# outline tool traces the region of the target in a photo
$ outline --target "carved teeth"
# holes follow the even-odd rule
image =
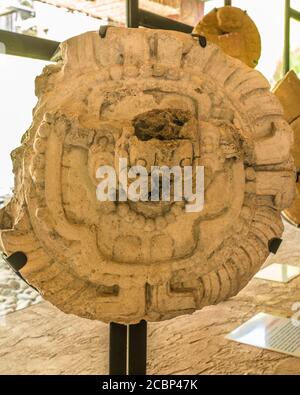
[[[155,229],[155,223],[153,219],[149,219],[146,221],[145,228],[144,227],[145,231],[154,231]]]
[[[37,208],[35,214],[36,218],[42,223],[42,226],[46,228],[50,223],[51,225],[52,221],[49,212],[47,208]]]
[[[221,108],[214,108],[213,112],[212,113],[212,117],[220,119],[225,119],[229,121],[232,121],[234,117],[234,114],[232,110],[231,109]]]
[[[168,224],[165,218],[161,216],[160,216],[155,219],[155,220],[156,229],[159,230],[164,229]]]
[[[137,218],[137,214],[132,211],[129,211],[129,212],[124,219],[128,222],[135,222],[136,218]]]
[[[45,113],[43,118],[45,122],[50,123],[51,123],[54,121],[54,117],[53,114],[52,114],[48,112]]]
[[[35,216],[39,219],[43,219],[47,217],[47,209],[41,208],[37,208],[35,214]]]
[[[126,77],[133,78],[138,76],[139,72],[138,68],[136,66],[132,65],[128,65],[124,67],[124,74]]]
[[[256,176],[256,172],[255,171],[252,167],[248,167],[246,170],[246,179],[250,181],[251,181],[255,180]]]
[[[171,207],[171,212],[176,216],[178,216],[182,214],[183,213],[182,206],[178,204],[173,204],[172,209]]]
[[[140,73],[143,78],[149,78],[152,74],[152,69],[151,65],[147,64],[143,64],[140,69]]]
[[[115,65],[110,68],[110,76],[112,80],[119,80],[121,79],[123,74],[123,70],[122,66]]]
[[[240,218],[236,221],[235,228],[235,232],[237,233],[241,233],[244,227],[244,221]]]
[[[106,149],[108,152],[113,153],[114,153],[115,145],[112,143],[108,144],[108,145]]]
[[[241,210],[241,216],[246,220],[250,220],[252,216],[252,213],[250,208],[246,206],[243,206]]]
[[[107,70],[103,69],[104,70],[100,70],[102,71],[98,73],[97,78],[98,81],[107,81],[109,78],[109,72]]]
[[[176,217],[173,213],[169,212],[171,213],[167,213],[165,216],[165,218],[168,224],[172,224],[172,223],[176,222]]]
[[[250,193],[251,193],[255,194],[256,192],[256,183],[254,182],[247,182],[245,186],[245,192]]]
[[[146,219],[143,215],[137,213],[130,209],[129,205],[126,203],[122,203],[124,204],[119,204],[117,210],[118,214],[124,221],[128,223],[132,223],[137,229],[142,229],[150,232],[156,230],[162,230],[166,228],[170,224],[176,222],[176,217],[173,213],[169,213],[164,216],[159,216],[154,219],[150,218]],[[181,214],[182,212],[182,202],[179,204],[175,203],[174,207],[178,207],[174,210]]]
[[[178,80],[180,77],[180,69],[176,68],[174,68],[170,67],[167,73],[167,78],[173,80]]]
[[[34,183],[37,183],[38,181],[43,179],[44,170],[43,169],[35,168],[30,168],[30,172],[32,179]]]
[[[154,77],[162,77],[165,73],[167,69],[164,65],[159,64],[155,64],[153,67],[152,74]]]
[[[49,135],[51,130],[50,125],[46,122],[42,122],[38,130],[38,135],[42,138],[47,138]]]
[[[34,151],[37,153],[44,153],[46,150],[46,140],[45,140],[41,138],[36,138],[33,145]]]
[[[39,154],[38,154],[33,157],[32,162],[31,168],[34,169],[36,168],[41,169],[45,167],[45,165],[44,156]]]
[[[143,215],[138,215],[136,218],[135,222],[135,226],[139,229],[145,228],[144,227],[146,222],[145,217],[141,216]]]

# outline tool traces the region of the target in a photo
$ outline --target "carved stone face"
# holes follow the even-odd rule
[[[223,131],[223,139],[221,144],[220,137],[223,128],[206,122],[197,122],[195,116],[189,111],[168,108],[153,110],[137,115],[132,119],[126,120],[130,126],[124,127],[119,135],[115,136],[111,135],[110,141],[115,141],[114,152],[108,161],[106,146],[93,145],[90,150],[89,161],[93,164],[90,168],[90,177],[94,180],[96,173],[96,168],[103,164],[114,165],[118,173],[119,159],[127,159],[128,167],[140,165],[147,169],[149,180],[149,190],[151,190],[151,167],[156,166],[167,166],[171,168],[175,166],[205,166],[205,176],[207,191],[204,211],[189,213],[185,212],[185,201],[174,201],[174,182],[171,181],[171,198],[169,202],[164,201],[112,202],[99,202],[100,217],[96,216],[95,220],[100,219],[99,223],[95,223],[98,228],[98,246],[103,255],[116,262],[138,264],[154,264],[171,260],[176,260],[194,255],[201,240],[197,232],[200,220],[216,218],[229,209],[232,190],[232,168],[237,164],[231,161],[237,159],[241,149],[230,133]],[[221,181],[227,185],[222,195],[217,196]],[[230,156],[224,150],[224,146],[232,144]],[[235,181],[243,184],[243,177],[236,177]],[[161,93],[161,97],[170,96],[165,94]],[[123,102],[128,99],[123,96]],[[178,229],[185,229],[182,233]],[[111,110],[110,117],[114,116]]]
[[[44,297],[63,310],[89,318],[120,322],[136,322],[143,318],[155,321],[191,312],[206,305],[215,303],[237,293],[257,271],[268,255],[268,241],[282,233],[280,210],[290,204],[293,193],[293,167],[290,157],[291,130],[281,117],[282,109],[269,90],[267,82],[256,72],[227,56],[211,43],[203,49],[189,35],[149,30],[109,28],[105,39],[92,32],[67,41],[62,48],[63,62],[47,68],[37,82],[39,102],[35,110],[33,123],[20,148],[13,153],[16,180],[15,197],[0,215],[0,231],[2,248],[8,254],[20,250],[27,254],[28,262],[21,273],[43,293]],[[177,202],[172,192],[170,201],[98,201],[96,195],[97,180],[96,172],[100,165],[114,166],[122,188],[122,179],[118,166],[120,158],[126,159],[128,167],[140,165],[147,169],[150,184],[152,166],[204,166],[205,193],[203,211],[185,212],[185,201]]]

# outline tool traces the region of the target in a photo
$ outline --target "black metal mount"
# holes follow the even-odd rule
[[[111,323],[109,325],[109,375],[146,375],[147,347],[147,322],[143,319],[140,323],[124,325],[125,324]]]
[[[205,36],[197,34],[198,33],[191,33],[192,37],[194,37],[198,38],[199,45],[203,48],[205,48],[207,45],[207,40]]]
[[[139,8],[139,0],[126,0],[126,13],[127,27],[132,28],[137,28],[140,26],[148,28],[162,29],[167,30],[174,30],[183,32],[188,33],[192,33],[193,27],[189,25],[185,24],[169,18],[164,17],[159,15]]]
[[[106,36],[107,30],[109,26],[107,25],[101,25],[99,30],[99,34],[101,38],[105,38]]]
[[[273,238],[268,241],[268,248],[270,253],[276,254],[282,242],[282,239],[280,238]]]
[[[20,251],[18,251],[8,256],[7,257],[4,253],[3,256],[4,259],[12,269],[17,273],[26,265],[27,261],[27,255]]]
[[[2,254],[2,256],[5,261],[18,276],[20,278],[30,287],[32,288],[39,293],[39,291],[25,280],[19,271],[25,266],[27,262],[27,258],[26,254],[20,251],[18,251],[8,256],[6,254]]]

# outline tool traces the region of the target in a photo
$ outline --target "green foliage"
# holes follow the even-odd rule
[[[290,69],[293,69],[298,76],[300,75],[300,47],[293,52],[291,53],[290,62]],[[275,73],[273,77],[273,81],[276,83],[277,82],[283,77],[282,73],[283,67],[283,63],[282,61],[278,63]]]

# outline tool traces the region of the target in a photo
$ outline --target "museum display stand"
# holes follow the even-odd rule
[[[143,320],[136,324],[122,324],[111,322],[109,325],[109,375],[146,375],[147,355],[147,322]],[[18,271],[27,264],[27,256],[22,252],[18,251],[8,257],[3,255],[4,259],[15,272],[19,276],[30,286]],[[270,253],[276,254],[277,251],[283,239],[274,238],[269,241],[268,245]]]

